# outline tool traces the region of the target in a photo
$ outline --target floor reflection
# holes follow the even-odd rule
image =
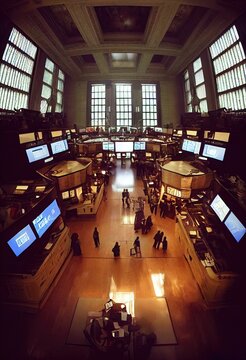
[[[156,297],[163,297],[165,296],[164,285],[164,280],[165,276],[164,273],[158,273],[156,274],[151,274],[151,278],[153,285]]]
[[[121,192],[124,190],[123,189],[127,188],[129,192],[132,192],[134,187],[134,173],[133,169],[130,168],[130,163],[128,163],[126,167],[127,168],[122,168],[118,166],[117,166],[116,170],[115,179],[112,185],[112,190],[115,192]]]
[[[127,292],[122,292],[117,290],[117,287],[113,278],[112,276],[111,281],[109,295],[109,299],[113,299],[115,302],[120,303],[124,303],[126,306],[128,314],[131,314],[134,318],[135,314],[135,310],[134,306],[135,300],[134,292],[131,291]]]

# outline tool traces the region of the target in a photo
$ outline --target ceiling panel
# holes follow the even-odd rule
[[[73,77],[84,79],[97,78],[99,73],[104,80],[120,77],[118,78],[153,79],[157,80],[168,76],[178,74],[214,40],[226,29],[245,11],[245,1],[237,1],[235,6],[228,6],[229,1],[206,0],[190,0],[183,2],[179,0],[131,0],[122,1],[84,0],[73,1],[67,0],[13,1],[1,0],[1,8],[12,21],[38,45],[56,62]]]
[[[97,6],[94,8],[103,33],[123,33],[140,33],[144,34],[147,24],[151,8],[152,7],[146,6]]]
[[[54,5],[56,6],[42,7],[38,9],[41,14],[47,22],[47,23],[52,29],[62,43],[69,44],[79,42],[84,42],[84,41],[72,18],[65,5]]]

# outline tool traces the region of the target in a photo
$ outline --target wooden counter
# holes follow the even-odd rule
[[[24,309],[28,311],[36,311],[44,305],[61,275],[65,268],[71,256],[71,242],[69,230],[66,226],[49,250],[42,250],[47,252],[47,253],[42,262],[32,273],[6,273],[0,275],[1,286],[0,291],[0,297],[2,302],[15,307]]]
[[[104,184],[102,184],[99,191],[96,195],[95,202],[88,200],[83,201],[85,202],[80,202],[76,204],[66,207],[66,211],[76,210],[76,214],[79,215],[96,215],[97,212],[103,197],[104,189]]]
[[[190,230],[196,232],[197,228],[186,225],[184,220],[180,214],[177,214],[177,218],[175,230],[175,236],[179,241],[185,257],[198,284],[205,301],[208,306],[216,307],[230,304],[233,300],[239,281],[239,277],[237,273],[229,271],[217,271],[212,257],[209,255],[209,260],[200,260],[198,255],[194,246],[195,239],[190,237]]]
[[[213,172],[209,169],[204,166],[204,171],[192,165],[192,162],[180,161],[171,161],[161,166],[162,173],[162,183],[167,187],[172,187],[176,190],[179,190],[182,198],[189,198],[192,190],[201,189],[205,189],[209,187],[214,176]]]

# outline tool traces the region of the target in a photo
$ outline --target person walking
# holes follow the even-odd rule
[[[130,208],[130,195],[128,189],[125,190],[125,195],[127,208]]]
[[[75,256],[79,256],[83,254],[82,253],[80,245],[79,237],[78,233],[73,233],[71,236],[71,245],[73,252]]]
[[[114,257],[119,257],[120,255],[120,245],[118,243],[117,241],[112,249],[112,251],[114,255]]]
[[[133,248],[134,246],[136,257],[138,253],[141,258],[141,254],[140,241],[139,237],[137,235],[137,237],[134,242],[133,244]]]
[[[156,248],[157,248],[157,246],[160,236],[160,230],[158,230],[156,234],[154,236],[154,240],[153,247]]]
[[[94,244],[95,242],[95,247],[99,247],[100,244],[99,233],[97,229],[97,227],[95,227],[93,234]]]
[[[164,253],[167,249],[168,243],[165,235],[162,242],[162,249]]]
[[[146,234],[150,231],[153,224],[151,217],[151,215],[149,215],[146,220],[145,233]]]
[[[163,231],[162,231],[159,236],[158,241],[156,247],[158,249],[159,249],[161,242],[162,244],[162,239],[164,234]]]
[[[124,208],[125,200],[125,195],[126,189],[123,189],[122,194],[122,205]]]

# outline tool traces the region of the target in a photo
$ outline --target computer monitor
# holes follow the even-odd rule
[[[218,193],[212,201],[210,205],[210,206],[222,222],[224,220],[230,209],[229,208],[225,203],[220,196]]]
[[[7,242],[11,249],[17,257],[27,249],[36,239],[36,237],[30,225],[27,225],[22,229],[15,235],[9,240]]]
[[[228,216],[224,222],[225,225],[233,237],[238,243],[246,233],[246,229],[245,227],[232,211],[231,211]]]
[[[146,150],[146,142],[142,141],[137,141],[135,142],[134,143],[134,151],[142,150]]]
[[[105,304],[105,308],[106,312],[110,310],[113,306],[113,301],[111,300],[107,301]]]
[[[68,146],[67,139],[63,139],[65,140],[59,140],[51,143],[51,147],[52,153],[53,155],[64,152],[68,150]]]
[[[225,160],[224,159],[226,148],[209,144],[205,144],[203,149],[202,156],[217,160],[221,161]]]
[[[44,159],[49,157],[50,155],[48,148],[49,147],[45,144],[44,144],[42,145],[41,145],[26,149],[26,153],[28,158],[29,163],[30,163]]]
[[[34,226],[39,238],[43,235],[54,222],[59,216],[61,213],[56,200],[53,200],[52,203],[47,206],[32,222]]]
[[[184,139],[182,145],[182,150],[185,151],[190,152],[194,154],[198,154],[200,153],[201,143],[201,142],[193,140],[188,139]]]
[[[114,142],[103,142],[102,145],[102,150],[106,151],[110,151],[114,152]]]
[[[125,153],[134,151],[133,150],[133,142],[131,141],[123,141],[119,142],[115,142],[115,151],[118,152],[123,152]]]

